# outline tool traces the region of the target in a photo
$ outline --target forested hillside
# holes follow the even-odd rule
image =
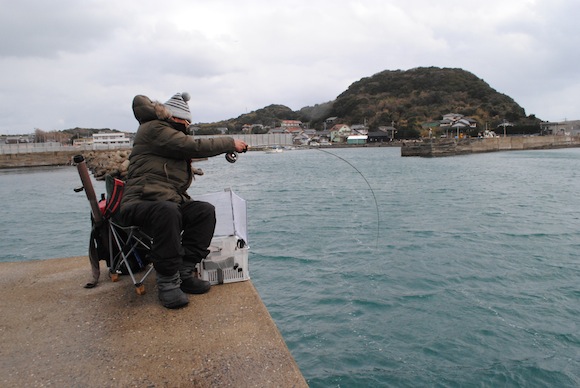
[[[486,126],[494,128],[505,119],[522,128],[538,126],[539,120],[532,116],[526,116],[525,110],[510,97],[498,92],[483,80],[468,71],[452,68],[425,67],[408,70],[387,70],[362,79],[352,84],[334,100],[309,107],[305,107],[296,112],[283,105],[272,105],[238,117],[218,123],[204,124],[203,128],[227,127],[232,131],[240,130],[243,124],[259,124],[271,127],[278,124],[284,119],[298,119],[316,129],[322,129],[324,120],[330,117],[337,117],[340,123],[349,124],[366,124],[371,130],[375,130],[380,126],[394,126],[403,131],[419,132],[426,123],[440,120],[446,113],[457,113],[476,120],[480,129]]]

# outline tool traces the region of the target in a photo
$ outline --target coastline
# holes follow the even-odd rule
[[[402,157],[414,156],[429,157],[456,156],[477,153],[508,151],[569,148],[580,147],[580,136],[547,135],[549,136],[536,136],[452,139],[431,139],[405,140],[388,143],[342,144],[335,144],[331,146],[320,146],[316,147],[304,146],[298,146],[297,149],[322,149],[329,150],[341,148],[355,148],[400,147]],[[126,160],[131,149],[124,148],[108,150],[85,150],[15,153],[8,153],[0,154],[0,169],[58,166],[73,165],[72,159],[75,155],[81,154],[87,158],[87,165],[97,179],[101,179],[106,174],[123,176],[127,169]],[[255,147],[249,151],[264,152],[263,148]]]
[[[0,283],[2,314],[0,325],[2,386],[92,386],[96,387],[119,386],[192,386],[201,387],[220,386],[307,387],[306,382],[278,330],[251,281],[214,286],[208,294],[190,296],[190,306],[179,310],[167,310],[158,303],[153,275],[146,280],[147,293],[142,296],[136,294],[130,281],[124,278],[115,283],[106,278],[106,271],[95,289],[82,288],[90,273],[87,256],[33,261],[0,263]]]

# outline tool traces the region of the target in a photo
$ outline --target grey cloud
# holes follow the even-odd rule
[[[118,16],[107,14],[97,7],[98,3],[70,0],[61,0],[57,1],[11,1],[9,5],[7,1],[2,1],[0,17],[0,35],[4,38],[0,39],[0,57],[54,57],[61,52],[71,52],[82,53],[90,50],[111,37],[115,26],[120,21]]]
[[[227,119],[272,103],[284,104],[294,109],[332,100],[353,82],[383,70],[407,69],[420,66],[459,67],[474,73],[500,92],[510,95],[529,112],[545,120],[556,120],[566,117],[580,120],[580,111],[576,103],[580,85],[577,63],[579,58],[575,37],[580,36],[580,25],[574,20],[580,12],[580,3],[568,0],[489,0],[485,2],[382,0],[355,0],[338,6],[331,0],[246,1],[220,0],[204,1],[168,0],[162,3],[145,0],[102,1],[54,0],[24,0],[11,2],[0,0],[0,32],[3,38],[0,45],[0,133],[25,133],[37,127],[48,130],[81,126],[135,129],[129,103],[138,92],[163,101],[177,91],[191,91],[194,120],[206,122]]]

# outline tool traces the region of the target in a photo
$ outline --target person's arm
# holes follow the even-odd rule
[[[148,151],[160,156],[176,159],[203,158],[210,157],[229,152],[237,151],[238,149],[243,150],[246,146],[243,141],[237,141],[230,137],[219,137],[203,139],[194,138],[176,130],[168,124],[158,120],[156,125],[151,126],[140,140],[134,147],[139,147],[140,143],[146,144]]]

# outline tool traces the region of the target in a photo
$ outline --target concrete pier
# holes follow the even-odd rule
[[[452,156],[478,153],[502,151],[525,150],[550,149],[580,147],[580,136],[569,136],[552,135],[546,136],[505,137],[485,138],[449,139],[426,139],[419,141],[408,141],[404,142],[401,148],[401,156],[414,156],[429,157]]]
[[[141,296],[137,295],[129,278],[123,276],[120,282],[111,282],[103,271],[100,284],[94,290],[81,287],[91,278],[88,257],[69,258],[22,262],[0,263],[0,342],[0,386],[5,387],[251,387],[308,387],[306,382],[251,281],[213,286],[209,293],[202,295],[190,295],[190,305],[181,310],[167,310],[158,303],[153,273],[145,282],[147,293]]]

